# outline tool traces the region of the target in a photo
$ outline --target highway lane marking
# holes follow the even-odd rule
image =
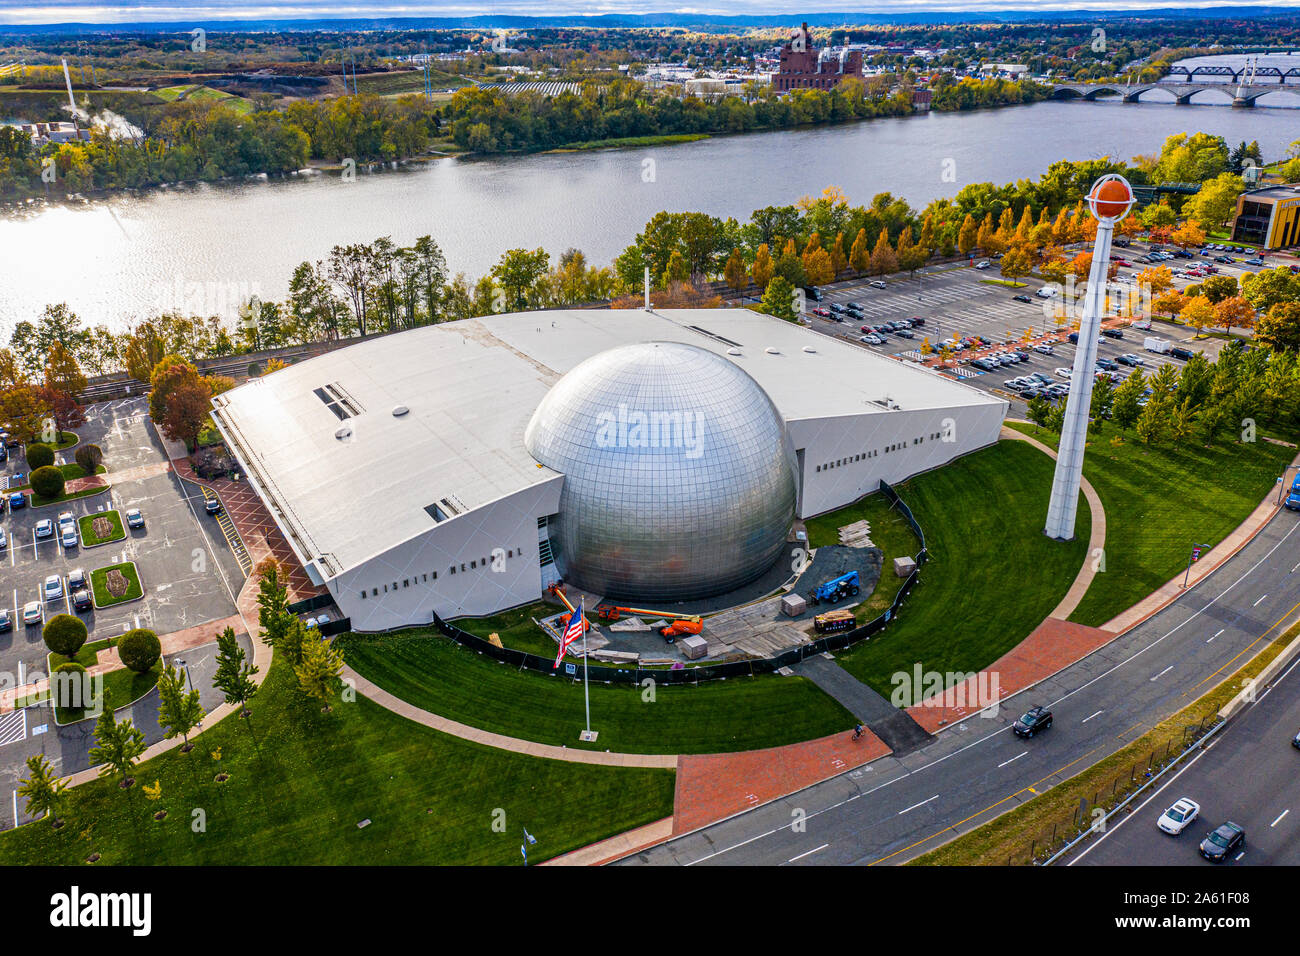
[[[899,811],[898,815],[902,815],[931,802],[939,797],[939,794],[935,794],[934,796],[903,810]]]
[[[1081,721],[1081,723],[1085,723],[1104,712],[1104,710],[1099,710],[1097,711]]]
[[[1154,682],[1174,668],[1174,664],[1169,666],[1154,676],[1150,678],[1150,682]]]
[[[1226,630],[1222,628],[1218,631],[1206,641],[1207,644],[1212,642]]]
[[[1270,828],[1276,827],[1279,822],[1286,816],[1289,814],[1289,809],[1285,810],[1270,824]]]
[[[1264,556],[1201,608],[1192,613],[1186,620],[1176,625],[1168,632],[1078,687],[1050,703],[1054,706],[1096,683],[1152,649],[1203,613],[1267,561],[1278,548],[1300,527],[1300,523],[1295,523]],[[839,809],[859,799],[925,770],[932,769],[951,758],[959,755],[1005,732],[1005,726],[989,733],[950,753],[895,778],[883,782],[868,791],[852,795],[806,815],[804,820]],[[743,847],[790,828],[792,824],[786,823],[721,849],[711,852],[683,865],[691,866]],[[959,826],[1012,800],[1026,791],[1038,796],[1038,790],[1030,786],[1017,791],[947,828],[943,832]],[[869,865],[876,865],[908,851],[942,834],[933,834],[873,862]],[[1277,627],[1290,614],[1300,607],[1300,601],[1266,632],[1260,640]],[[1054,773],[1059,773],[1091,755],[1091,750]]]
[[[826,848],[830,845],[827,843],[790,859],[786,861],[791,863],[820,851],[821,850]]]
[[[1024,756],[1028,754],[1029,751],[1025,751],[1020,754],[998,765],[999,769],[1008,765],[1014,762]]]
[[[1256,600],[1252,605],[1252,607],[1255,607],[1267,597],[1267,593]]]

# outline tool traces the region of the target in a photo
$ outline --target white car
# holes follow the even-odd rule
[[[1040,344],[1033,346],[1033,351],[1043,354],[1048,355],[1054,354],[1053,347],[1049,344]]]
[[[75,518],[71,512],[63,512],[58,515],[57,523],[61,533],[67,526],[75,526]]]
[[[43,611],[41,603],[36,601],[32,601],[24,605],[23,612],[23,618],[24,624],[30,626],[41,622],[43,618]]]
[[[1157,825],[1160,830],[1171,835],[1178,835],[1199,816],[1200,805],[1186,796],[1177,800],[1159,819]]]
[[[1035,296],[1046,299],[1055,297],[1058,293],[1058,290],[1050,287],[1043,287],[1036,291]]]
[[[71,526],[67,526],[60,529],[60,543],[64,549],[77,547],[78,543],[78,536],[75,527]]]
[[[42,519],[35,525],[35,537],[38,539],[52,537],[54,533],[54,523],[49,519]]]
[[[0,550],[7,548],[7,538],[6,534],[3,529],[0,529]]]
[[[975,264],[975,268],[979,270],[985,270],[990,268],[991,264],[989,260],[981,260]]]
[[[43,591],[44,598],[47,602],[63,598],[63,584],[60,575],[50,575],[44,580]]]
[[[884,344],[883,340],[878,336],[874,334],[869,334],[860,337],[859,341],[871,345],[879,346]]]
[[[1054,370],[1054,374],[1059,377],[1067,379],[1071,378],[1073,369],[1064,367],[1059,367]]]

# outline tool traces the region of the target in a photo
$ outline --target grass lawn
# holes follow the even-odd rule
[[[1019,441],[1003,441],[895,487],[925,532],[930,557],[897,620],[878,635],[838,656],[839,664],[886,696],[892,692],[891,676],[920,662],[926,670],[972,672],[989,664],[1023,640],[1063,598],[1086,557],[1086,538],[1067,543],[1054,542],[1042,535],[1055,463],[1047,455]],[[841,511],[843,518],[827,517],[834,528],[856,519],[855,505]],[[1091,518],[1085,501],[1081,499],[1077,524],[1086,529]]]
[[[562,606],[539,601],[485,617],[456,619],[453,623],[463,630],[486,640],[493,633],[497,633],[504,647],[553,658],[558,650],[558,644],[533,623],[533,618],[542,619],[565,610]]]
[[[82,516],[78,520],[78,529],[83,546],[90,547],[126,538],[125,528],[120,514],[116,509]],[[112,528],[108,535],[102,538],[97,536],[94,531],[94,522],[100,518],[106,518],[111,522]]]
[[[123,667],[114,669],[103,674],[103,690],[110,704],[115,710],[126,706],[141,698],[155,687],[164,667],[161,658],[150,671],[140,674]],[[56,720],[61,725],[66,725],[86,718],[85,708],[67,708],[57,707],[56,712]]]
[[[920,542],[899,510],[892,507],[882,494],[876,493],[833,513],[808,520],[806,526],[810,546],[814,548],[838,544],[838,528],[862,520],[867,520],[871,528],[870,537],[875,546],[881,549],[884,556],[881,576],[870,596],[854,608],[856,622],[863,624],[875,618],[890,606],[906,579],[894,575],[892,562],[895,557],[916,555],[920,548]]]
[[[654,702],[645,701],[640,685],[593,683],[590,688],[592,727],[600,733],[596,744],[583,744],[577,737],[585,722],[581,668],[576,679],[516,669],[464,648],[431,630],[420,629],[388,635],[345,635],[337,639],[348,663],[363,675],[408,702],[438,714],[480,728],[543,743],[631,753],[713,753],[763,748],[811,739],[851,728],[855,719],[836,702],[804,678],[767,675],[709,682],[695,686],[656,686]]]
[[[135,562],[126,562],[92,570],[90,577],[93,598],[96,608],[102,608],[138,598],[144,593]],[[127,591],[120,596],[114,596],[108,590],[106,582],[108,571],[119,570],[125,575],[129,583]]]
[[[1103,624],[1184,571],[1193,543],[1216,544],[1240,524],[1270,491],[1297,450],[1267,442],[1218,444],[1210,450],[1193,440],[1183,447],[1142,445],[1132,432],[1118,448],[1109,441],[1119,431],[1107,422],[1100,436],[1089,440],[1083,471],[1101,498],[1107,519],[1104,573],[1099,573],[1070,620],[1092,626]],[[1030,424],[1007,423],[1055,448],[1057,437]]]
[[[71,789],[67,825],[57,831],[40,820],[0,834],[0,864],[80,864],[95,851],[107,865],[476,864],[519,865],[521,827],[538,837],[529,861],[541,860],[671,814],[675,779],[672,771],[617,769],[537,759],[471,744],[404,720],[363,698],[335,705],[329,714],[298,694],[291,670],[277,658],[251,705],[252,718],[229,717],[201,735],[189,755],[174,750],[137,767],[134,786],[124,791],[108,778]],[[207,831],[191,831],[191,809],[205,808]],[[161,800],[148,801],[141,785],[161,782]],[[504,833],[493,831],[493,812],[499,809],[506,813]],[[165,821],[154,822],[154,812],[168,809]],[[222,784],[213,779],[221,771],[230,775]]]
[[[92,666],[98,662],[98,652],[112,646],[112,638],[106,638],[95,641],[89,641],[82,646],[73,658],[69,658],[51,651],[47,656],[47,672],[52,674],[55,668],[71,660],[88,668]]]
[[[103,486],[86,488],[73,493],[66,493],[55,498],[45,498],[34,493],[30,497],[30,502],[33,507],[40,507],[49,505],[60,504],[65,502],[87,497],[107,491],[110,486]]]
[[[86,472],[79,463],[66,463],[65,464],[55,465],[63,474],[65,481],[70,481],[86,477]],[[10,491],[31,488],[29,479],[24,484],[11,487]],[[101,465],[96,468],[95,475],[102,474],[107,470],[105,466]],[[27,476],[30,479],[30,472]]]
[[[1001,279],[994,279],[987,278],[978,280],[980,283],[1017,289],[1026,287],[1028,283],[1011,280]]]

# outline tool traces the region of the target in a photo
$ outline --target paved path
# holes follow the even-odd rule
[[[818,655],[806,659],[791,668],[795,673],[807,678],[842,705],[878,737],[898,756],[923,744],[930,735],[906,711],[894,706],[873,688],[861,682],[837,663],[833,658]]]

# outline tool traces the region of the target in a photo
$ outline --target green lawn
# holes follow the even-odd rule
[[[129,601],[142,596],[143,590],[137,569],[133,561],[92,570],[90,577],[93,599],[96,607],[102,608]],[[106,582],[108,572],[114,569],[120,570],[129,580],[129,589],[120,597],[113,596],[108,590]]]
[[[1089,440],[1083,471],[1102,500],[1107,520],[1104,573],[1099,573],[1070,620],[1098,627],[1184,571],[1193,543],[1216,544],[1240,524],[1270,491],[1297,450],[1268,442],[1220,444],[1208,449],[1194,440],[1182,447],[1142,445],[1131,431],[1123,445],[1115,446],[1109,441],[1118,431],[1108,422],[1100,437]],[[1054,447],[1057,437],[1030,424],[1008,424]]]
[[[48,653],[48,672],[52,674],[55,668],[72,660],[87,668],[91,667],[98,662],[98,652],[112,646],[112,638],[106,638],[101,640],[89,641],[82,646],[74,657],[70,659],[52,651]]]
[[[40,820],[0,834],[0,864],[80,864],[93,852],[101,853],[100,865],[519,864],[522,827],[538,838],[529,859],[535,862],[672,814],[674,786],[672,771],[617,769],[537,759],[474,745],[407,721],[360,697],[355,703],[336,703],[327,715],[297,692],[291,670],[277,659],[252,703],[249,721],[233,715],[201,735],[189,755],[174,750],[136,768],[136,785],[123,792],[114,780],[101,780],[72,789],[67,825],[56,831]],[[162,799],[149,802],[141,788],[159,780]],[[195,807],[204,808],[206,831],[192,832]],[[162,808],[169,812],[161,823],[151,817]],[[220,771],[230,775],[223,784],[214,781]],[[503,811],[505,826],[493,830]]]
[[[807,520],[806,527],[810,546],[814,548],[838,544],[838,528],[862,520],[868,521],[871,529],[870,537],[874,545],[882,550],[884,557],[881,577],[871,595],[854,608],[855,618],[859,624],[867,623],[888,608],[905,581],[893,572],[893,559],[902,556],[915,556],[920,549],[920,542],[899,510],[893,508],[882,494],[876,493],[836,512]]]
[[[66,464],[55,465],[63,474],[65,481],[70,481],[84,477],[86,477],[86,473],[80,464],[74,463],[64,463]],[[31,488],[29,480],[22,485],[10,487],[10,491]],[[95,474],[102,474],[106,472],[105,466],[101,465],[97,467]],[[30,479],[30,473],[26,476]]]
[[[402,699],[447,718],[495,732],[544,743],[632,753],[713,753],[764,748],[811,739],[853,727],[853,716],[804,678],[767,675],[708,682],[695,686],[656,686],[653,703],[644,699],[645,690],[638,685],[593,683],[590,688],[592,727],[600,733],[595,745],[577,740],[585,721],[582,681],[517,669],[466,649],[430,630],[414,630],[388,635],[346,635],[336,639],[348,662],[360,673]]]
[[[926,671],[969,672],[984,667],[1021,642],[1062,600],[1086,557],[1086,538],[1067,543],[1054,542],[1042,535],[1055,463],[1047,455],[1019,441],[1002,441],[895,487],[925,532],[929,558],[896,621],[878,635],[838,656],[839,664],[886,696],[893,691],[892,676],[920,662]],[[833,528],[856,520],[858,504],[824,520]],[[1081,498],[1077,523],[1086,530],[1091,518],[1086,503]]]
[[[453,623],[463,630],[486,640],[493,633],[497,633],[504,647],[553,658],[559,649],[557,643],[533,623],[533,618],[542,619],[565,610],[562,606],[539,601],[485,617],[456,619]]]
[[[126,535],[125,529],[120,513],[116,510],[105,511],[81,516],[78,520],[79,533],[83,546],[90,547],[124,539]],[[107,518],[113,526],[109,534],[102,538],[96,536],[94,532],[94,521],[99,518]]]
[[[103,674],[103,690],[112,706],[115,710],[126,706],[141,698],[155,687],[164,667],[161,658],[150,671],[140,674],[123,667],[116,668]],[[61,725],[66,725],[86,718],[85,708],[64,708],[60,707],[55,709],[57,722]]]

